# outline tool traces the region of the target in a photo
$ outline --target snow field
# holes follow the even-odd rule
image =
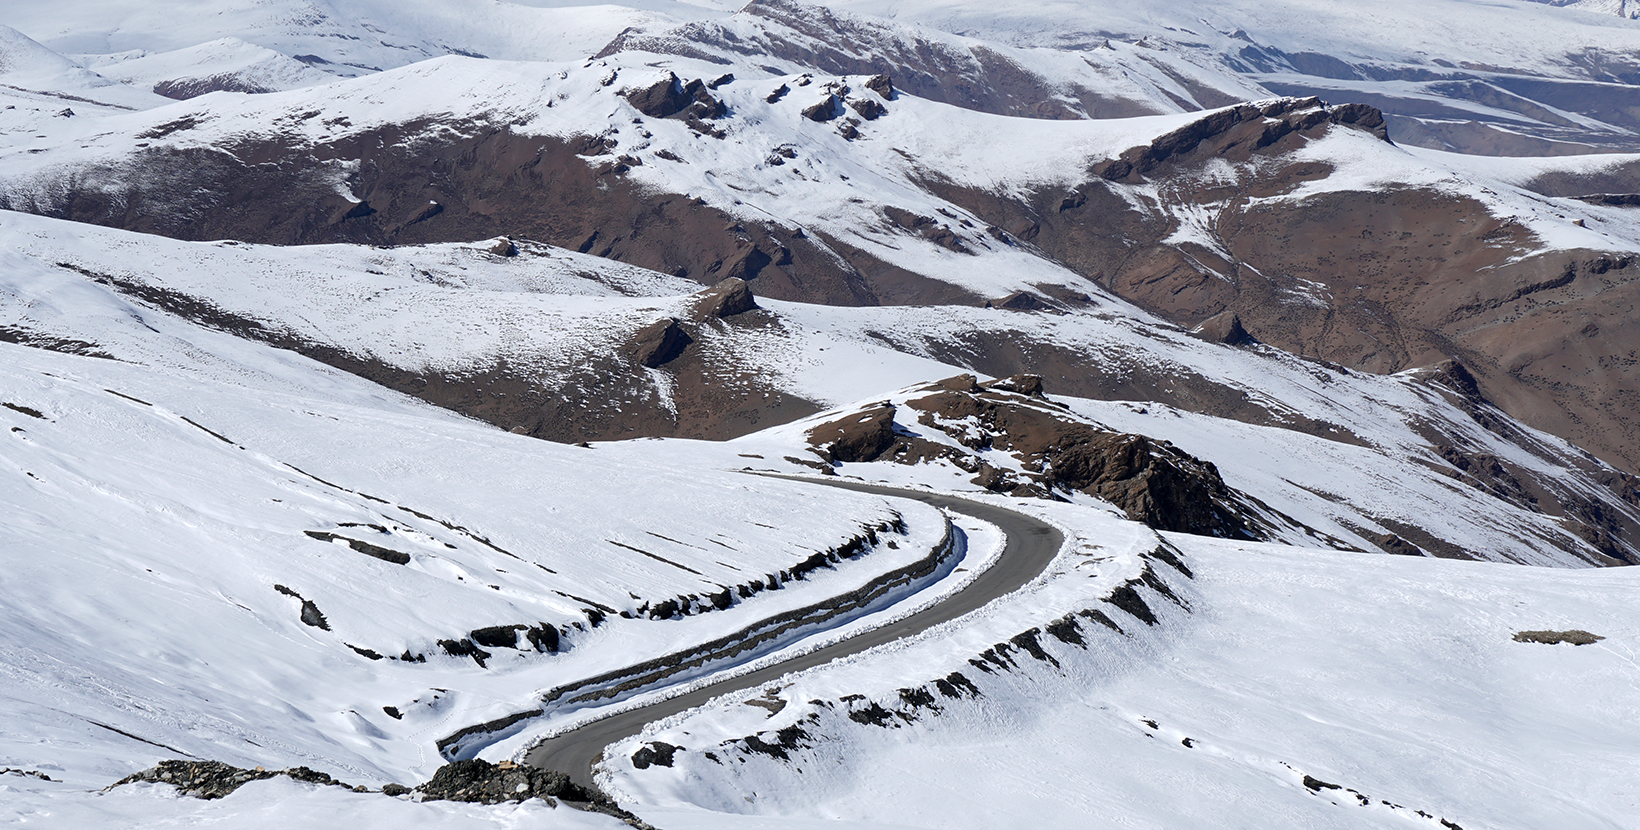
[[[609,769],[613,787],[651,806],[644,818],[682,828],[712,826],[724,812],[749,816],[719,826],[788,827],[788,821],[827,819],[837,827],[1067,827],[1089,820],[1130,827],[1439,827],[1442,819],[1473,827],[1624,827],[1640,797],[1632,780],[1633,713],[1640,704],[1632,678],[1640,620],[1628,606],[1635,576],[1625,570],[1566,571],[1495,564],[1316,551],[1167,534],[1196,576],[1190,580],[1158,562],[1152,567],[1188,605],[1188,611],[1139,588],[1162,622],[1156,629],[1103,605],[1129,637],[1086,623],[1087,650],[1044,636],[1038,639],[1057,666],[1016,653],[1017,671],[984,675],[964,662],[992,643],[1100,595],[1127,560],[1120,556],[1059,572],[1043,587],[1016,595],[955,632],[796,677],[776,692],[790,704],[776,715],[729,698],[651,729],[621,747]],[[941,711],[886,728],[852,722],[835,709],[803,703],[855,694],[902,709],[894,687],[925,682],[956,668],[979,686],[981,697],[937,701]],[[718,747],[720,742],[797,724],[810,736],[789,762]],[[1607,638],[1591,647],[1512,642],[1516,630],[1587,628]],[[635,770],[626,758],[650,739],[682,745],[673,767]],[[1082,545],[1111,540],[1085,510],[1059,507]],[[703,758],[713,748],[723,764]]]
[[[756,620],[837,595],[924,555],[945,532],[939,512],[916,504],[679,466],[630,467],[589,450],[514,437],[417,404],[363,406],[214,378],[4,345],[7,369],[0,382],[4,427],[3,498],[10,507],[1,587],[16,600],[4,606],[6,686],[20,716],[0,727],[0,764],[23,768],[58,762],[77,780],[107,783],[161,757],[189,754],[246,766],[307,764],[359,783],[424,780],[440,762],[432,742],[461,727],[525,708],[541,690],[724,635]],[[595,628],[585,610],[595,603],[616,611],[763,578],[897,515],[909,526],[860,558],[717,610],[673,621],[625,620],[612,612]],[[437,640],[466,638],[469,629],[513,624],[564,629],[563,654],[492,647],[486,669],[469,657],[446,656]],[[307,535],[311,531],[369,543],[405,557],[401,565]],[[304,600],[323,616],[326,629],[303,623]],[[426,663],[389,659],[402,653],[424,656]]]
[[[273,826],[367,830],[442,830],[540,828],[571,830],[618,830],[629,826],[614,818],[563,807],[552,808],[537,799],[515,805],[490,806],[449,802],[414,803],[406,798],[388,798],[376,793],[359,794],[339,788],[302,784],[283,777],[249,783],[224,800],[205,801],[179,795],[169,786],[138,783],[107,792],[7,775],[0,789],[7,796],[0,808],[0,817],[18,827],[205,827],[220,830],[260,830]]]

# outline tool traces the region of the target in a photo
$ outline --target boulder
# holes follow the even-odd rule
[[[667,318],[651,324],[637,332],[623,350],[626,355],[644,367],[655,368],[665,364],[679,356],[693,341],[675,318]]]
[[[746,280],[736,277],[729,277],[706,290],[697,294],[697,299],[693,307],[694,316],[698,321],[710,318],[725,318],[758,308],[754,296]]]
[[[895,407],[887,402],[862,412],[854,412],[811,429],[809,433],[810,444],[821,450],[829,462],[865,462],[874,460],[895,444],[894,421]]]
[[[480,759],[456,761],[439,768],[430,780],[415,789],[428,801],[440,800],[488,804],[525,801],[534,798],[549,800],[556,798],[580,802],[608,803],[607,796],[573,783],[565,773],[504,762],[499,766]]]
[[[678,113],[693,102],[693,95],[685,93],[684,87],[675,73],[668,73],[667,77],[648,87],[628,91],[625,97],[640,113],[657,118],[664,118]]]
[[[886,100],[893,100],[896,93],[890,75],[884,73],[872,77],[865,82],[865,87],[879,95]]]
[[[1024,311],[1042,310],[1048,306],[1038,296],[1024,291],[1015,292],[997,300],[987,301],[986,307],[998,308],[1011,310]]]
[[[849,106],[863,118],[868,121],[872,121],[888,113],[886,107],[874,98],[857,98],[848,102]]]
[[[1205,340],[1236,346],[1249,344],[1258,342],[1245,329],[1238,315],[1233,311],[1225,311],[1202,322],[1191,333]]]
[[[803,117],[815,122],[821,123],[829,121],[838,116],[841,109],[839,98],[832,94],[827,94],[821,101],[801,111]]]

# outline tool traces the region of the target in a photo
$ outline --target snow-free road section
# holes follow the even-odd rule
[[[729,678],[675,697],[618,713],[546,740],[529,750],[525,762],[533,766],[561,770],[583,785],[592,783],[592,768],[607,745],[638,733],[647,723],[699,706],[722,694],[758,686],[792,672],[817,666],[917,633],[962,616],[1022,587],[1046,569],[1063,544],[1063,535],[1051,525],[1018,512],[960,498],[853,482],[819,481],[815,483],[889,496],[912,499],[970,516],[999,527],[1006,536],[1005,548],[994,564],[971,583],[938,604],[896,622],[860,634],[849,639],[746,674]]]

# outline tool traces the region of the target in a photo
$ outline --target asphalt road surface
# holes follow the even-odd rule
[[[962,616],[1022,587],[1043,571],[1063,545],[1063,535],[1052,526],[1018,512],[960,498],[853,482],[801,479],[805,482],[915,500],[970,516],[998,526],[1006,535],[1006,547],[996,562],[970,584],[938,604],[906,618],[821,649],[746,674],[726,679],[679,696],[611,715],[545,741],[530,750],[525,761],[529,765],[563,771],[579,784],[592,784],[592,768],[608,745],[638,733],[646,724],[701,705],[718,696],[735,691],[760,686],[788,673],[817,666],[911,635]]]

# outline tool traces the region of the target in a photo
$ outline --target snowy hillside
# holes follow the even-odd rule
[[[1548,565],[1635,559],[1640,522],[1617,473],[1563,441],[1524,427],[1479,396],[1462,368],[1381,377],[1310,362],[1261,345],[1232,347],[1183,332],[1111,298],[1056,314],[956,307],[835,308],[758,299],[765,308],[721,317],[698,313],[704,296],[689,282],[544,247],[502,257],[477,246],[436,246],[377,252],[349,246],[282,248],[215,243],[182,243],[12,214],[0,226],[18,272],[32,275],[8,291],[6,326],[36,338],[77,341],[118,357],[177,364],[139,328],[87,312],[86,296],[104,307],[156,306],[195,321],[316,357],[339,368],[422,381],[397,383],[432,401],[459,378],[469,393],[516,398],[467,409],[506,429],[546,432],[545,415],[566,413],[588,424],[668,424],[675,435],[703,432],[688,409],[715,396],[805,402],[809,412],[864,398],[874,407],[889,384],[909,385],[967,370],[996,375],[1047,370],[1049,392],[1084,395],[1065,400],[1084,425],[1165,439],[1219,466],[1228,481],[1309,530],[1286,541],[1372,550],[1387,534],[1440,554]],[[807,431],[840,415],[830,411],[739,440],[764,459],[811,457]],[[1040,355],[1033,364],[971,354],[951,344],[1011,341]],[[679,330],[681,344],[665,354],[641,351],[656,326]],[[967,489],[973,468],[942,467],[955,480],[923,479],[943,489]],[[930,421],[913,407],[895,423],[917,433]],[[927,395],[923,389],[887,396],[896,407]],[[1025,472],[998,447],[997,469]],[[1087,400],[1100,391],[1128,404]],[[628,444],[638,464],[651,448]],[[1068,366],[1046,355],[1081,355]],[[1079,367],[1096,355],[1097,375]],[[1430,503],[1465,506],[1430,513]],[[63,297],[47,306],[29,298]],[[721,464],[710,452],[698,464]]]
[[[1636,581],[1640,533],[1640,20],[1616,0],[985,4],[962,0],[631,0],[225,0],[61,0],[0,7],[0,682],[0,820],[22,826],[838,828],[1242,827],[1625,828],[1635,815]]]
[[[36,130],[50,119],[65,120],[80,115],[99,115],[150,108],[167,102],[159,96],[130,88],[112,79],[102,76],[43,46],[15,29],[0,24],[0,101],[4,115],[0,123],[0,135],[4,135],[7,145],[12,145],[21,133]]]
[[[1043,513],[1077,532],[1049,578],[967,623],[871,656],[807,672],[658,724],[612,750],[606,782],[661,826],[782,828],[823,818],[836,827],[1042,827],[1097,821],[1132,827],[1448,828],[1628,826],[1636,793],[1625,771],[1633,727],[1615,713],[1633,711],[1633,571],[1566,571],[1305,550],[1170,534],[1161,539],[1079,509],[1043,506]],[[1519,642],[1518,631],[1586,628],[1604,639],[1584,646]]]
[[[139,51],[103,56],[87,56],[85,64],[106,76],[140,88],[150,89],[168,98],[187,99],[215,91],[262,93],[317,85],[334,79],[295,59],[269,49],[254,46],[236,38],[225,38],[196,46],[169,52],[150,54]]]
[[[190,13],[184,4],[122,5],[90,0],[52,4],[12,4],[0,20],[61,52],[87,56],[169,52],[234,37],[332,74],[350,78],[449,54],[513,60],[574,60],[612,49],[636,48],[692,56],[742,54],[765,75],[802,71],[842,74],[888,71],[924,81],[909,87],[923,95],[948,86],[954,100],[992,111],[1055,117],[1106,117],[1207,108],[1274,95],[1319,95],[1381,106],[1408,140],[1423,146],[1512,155],[1585,152],[1594,147],[1634,150],[1635,121],[1624,102],[1638,65],[1631,8],[1615,0],[1571,4],[1459,0],[1342,6],[1305,0],[1170,7],[1099,2],[1000,7],[976,3],[851,0],[823,6],[776,0],[748,4],[665,0],[617,4],[491,2],[455,10],[433,2],[398,3],[346,0],[215,3],[210,14]]]
[[[622,51],[596,61],[555,65],[448,57],[337,84],[265,95],[213,96],[104,120],[54,119],[0,152],[0,198],[14,209],[194,239],[394,244],[481,240],[508,233],[712,284],[726,276],[753,279],[764,296],[840,305],[998,302],[1022,292],[1050,308],[1109,292],[1187,327],[1229,308],[1241,315],[1255,336],[1281,348],[1374,372],[1393,372],[1460,356],[1509,413],[1627,465],[1639,452],[1629,401],[1605,390],[1633,385],[1635,364],[1588,353],[1586,331],[1622,332],[1619,315],[1633,303],[1640,222],[1622,200],[1593,204],[1635,161],[1619,156],[1579,191],[1579,172],[1601,167],[1583,160],[1476,163],[1469,157],[1403,148],[1386,139],[1380,114],[1370,108],[1285,98],[1194,114],[1054,122],[989,114],[908,95],[886,76],[798,74],[752,81],[707,60]],[[1639,345],[1618,334],[1610,351],[1623,356]],[[1531,189],[1558,175],[1557,197]],[[267,164],[262,159],[310,158],[312,164]]]
[[[207,12],[186,3],[125,4],[94,0],[70,0],[57,4],[13,3],[0,16],[0,22],[19,29],[56,50],[76,54],[107,54],[131,51],[170,52],[231,37],[299,59],[335,76],[358,76],[453,53],[513,60],[573,60],[591,55],[625,28],[653,23],[667,24],[726,13],[714,0],[689,4],[672,0],[616,4],[545,2],[491,2],[457,5],[428,0],[385,2],[381,0],[235,0],[210,4]]]

